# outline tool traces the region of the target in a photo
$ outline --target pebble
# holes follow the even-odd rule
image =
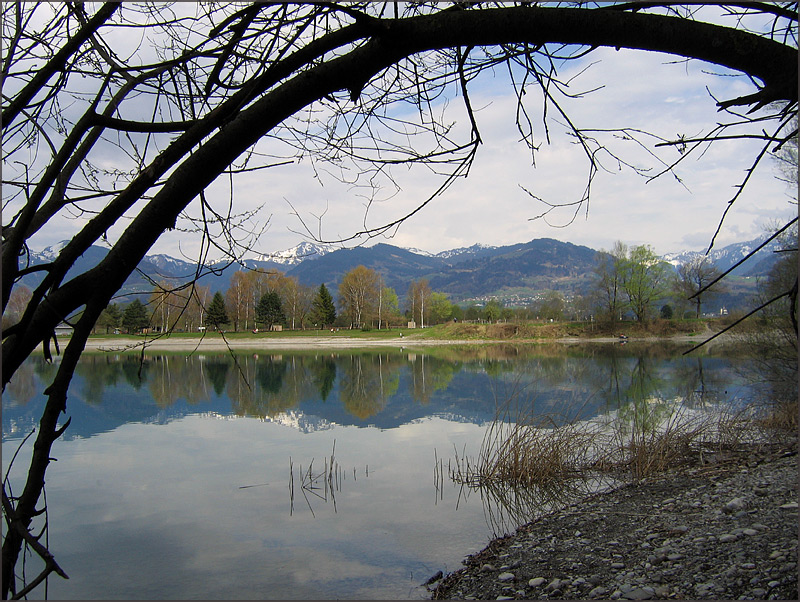
[[[533,599],[656,600],[675,599],[797,599],[798,503],[790,501],[797,493],[797,457],[788,457],[750,463],[746,472],[728,464],[697,471],[697,477],[685,474],[649,479],[592,497],[583,504],[564,508],[519,528],[516,534],[496,541],[473,561],[465,560],[465,568],[442,579],[434,590],[435,598],[464,599]],[[518,579],[527,589],[509,586]],[[764,489],[764,495],[754,495],[755,488]]]

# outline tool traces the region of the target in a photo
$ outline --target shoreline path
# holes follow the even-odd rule
[[[574,344],[579,343],[616,343],[620,340],[615,337],[588,338],[568,337],[553,339],[520,339],[476,340],[466,339],[444,340],[410,336],[386,338],[352,337],[339,335],[325,336],[307,336],[248,338],[194,337],[166,337],[147,339],[118,335],[90,339],[84,348],[88,351],[102,351],[117,352],[135,349],[139,351],[144,344],[147,350],[156,351],[223,351],[228,349],[246,351],[254,351],[270,349],[295,349],[300,350],[321,348],[344,349],[375,347],[425,347],[455,345],[539,344],[548,343]],[[700,343],[703,337],[679,335],[663,338],[656,337],[628,338],[629,342],[656,342],[660,341]]]

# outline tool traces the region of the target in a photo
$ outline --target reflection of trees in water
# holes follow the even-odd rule
[[[27,405],[37,392],[34,366],[32,362],[26,362],[17,370],[7,385],[4,392],[8,399],[12,399],[18,405]]]
[[[283,379],[287,369],[286,363],[281,359],[269,357],[257,364],[256,376],[257,382],[267,394],[276,394],[280,392],[283,384]]]
[[[342,358],[338,364],[340,379],[339,395],[344,407],[350,414],[363,420],[375,415],[384,408],[388,400],[397,392],[399,385],[399,372],[402,364],[400,358],[382,354],[371,354],[367,355],[353,355]]]
[[[216,394],[218,396],[222,395],[225,389],[228,372],[231,365],[231,361],[222,361],[214,359],[206,363],[206,376],[211,383]]]
[[[209,400],[209,382],[206,375],[206,363],[204,357],[178,356],[156,356],[151,359],[149,390],[158,407],[165,408],[170,406],[180,399],[184,399],[192,405]]]
[[[245,415],[261,417],[274,416],[295,406],[298,401],[298,388],[283,386],[289,366],[282,356],[263,356],[255,355],[251,357],[238,357],[239,369],[230,372],[227,389],[227,393],[231,401],[233,411],[238,415]]]
[[[322,401],[326,401],[332,389],[336,379],[337,370],[335,361],[330,357],[325,357],[321,358],[316,358],[310,365],[311,380],[317,388]]]
[[[121,371],[126,381],[137,391],[147,382],[148,373],[150,362],[150,358],[143,358],[128,356],[121,357]]]
[[[82,385],[76,395],[85,402],[94,405],[102,403],[105,389],[116,385],[121,375],[118,358],[111,356],[90,356],[84,361],[79,362],[74,373],[82,378]]]
[[[583,348],[561,347],[559,352],[549,347],[528,349],[511,346],[445,352],[438,349],[431,353],[331,353],[315,355],[238,355],[236,361],[228,354],[154,356],[134,354],[87,354],[78,365],[75,395],[89,403],[101,403],[106,389],[125,383],[140,391],[144,385],[159,407],[165,408],[182,399],[191,404],[209,400],[213,391],[217,396],[228,395],[234,411],[239,415],[271,416],[306,402],[323,401],[338,393],[346,411],[363,420],[380,412],[399,388],[400,374],[407,374],[412,399],[428,405],[436,392],[448,389],[457,373],[488,374],[497,402],[516,396],[520,402],[563,421],[586,418],[599,412],[621,409],[648,399],[685,399],[694,407],[717,401],[735,373],[725,360],[706,357],[676,357],[674,349],[669,351],[602,345]],[[36,392],[37,380],[51,380],[57,366],[37,357],[27,364],[6,388],[9,398],[25,404]]]
[[[410,367],[410,374],[412,386],[412,396],[414,400],[424,405],[429,403],[432,395],[438,390],[446,390],[453,378],[462,368],[462,363],[445,360],[423,354],[408,354],[408,360]]]

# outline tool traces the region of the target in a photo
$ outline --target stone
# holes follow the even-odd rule
[[[627,592],[622,595],[623,598],[629,600],[648,600],[654,598],[654,591],[649,588],[634,588]]]
[[[528,583],[529,587],[538,587],[545,583],[546,579],[542,577],[535,577],[537,578],[530,579]]]
[[[798,509],[798,503],[796,502],[790,502],[780,506],[781,509]]]
[[[496,568],[491,564],[487,563],[483,565],[482,565],[480,569],[480,572],[491,572],[496,570]]]
[[[589,594],[588,594],[590,598],[598,598],[604,596],[608,593],[608,589],[602,586],[598,586],[590,590]]]
[[[515,577],[514,573],[508,572],[503,572],[498,575],[497,579],[502,582],[510,581],[514,579]]]
[[[559,588],[561,584],[561,583],[560,579],[556,578],[555,578],[546,586],[545,590],[547,591],[551,591],[551,592]]]
[[[726,514],[731,514],[743,510],[746,506],[746,502],[744,498],[740,497],[736,497],[731,500],[724,505],[723,510]]]
[[[611,564],[611,568],[614,569],[621,569],[625,567],[624,563],[619,562],[615,562]]]
[[[726,543],[735,541],[737,540],[737,536],[733,534],[725,534],[721,536],[720,536],[718,541],[722,543]]]

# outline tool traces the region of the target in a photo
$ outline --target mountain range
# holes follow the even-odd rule
[[[358,265],[363,265],[383,275],[385,286],[392,287],[403,298],[411,281],[426,277],[433,290],[447,293],[453,301],[475,301],[495,297],[515,304],[526,304],[542,290],[558,290],[565,294],[584,292],[591,284],[597,251],[588,247],[547,238],[505,246],[489,246],[478,244],[434,254],[416,249],[408,249],[382,243],[370,247],[336,248],[304,242],[291,249],[245,261],[246,267],[280,271],[297,279],[302,284],[316,287],[323,283],[334,292],[345,273]],[[134,274],[126,282],[123,293],[151,292],[152,282],[166,279],[187,281],[198,274],[197,263],[161,254],[145,256]],[[242,267],[236,264],[215,264],[200,270],[199,284],[224,292],[228,288],[232,274]],[[721,271],[728,269],[765,239],[732,244],[711,252],[709,257]],[[771,243],[731,273],[735,276],[752,277],[765,275],[775,260],[775,244]],[[78,261],[68,277],[96,265],[107,252],[103,247],[93,246]],[[66,241],[30,255],[30,265],[51,261]],[[666,255],[661,258],[676,267],[702,252],[686,251]]]

